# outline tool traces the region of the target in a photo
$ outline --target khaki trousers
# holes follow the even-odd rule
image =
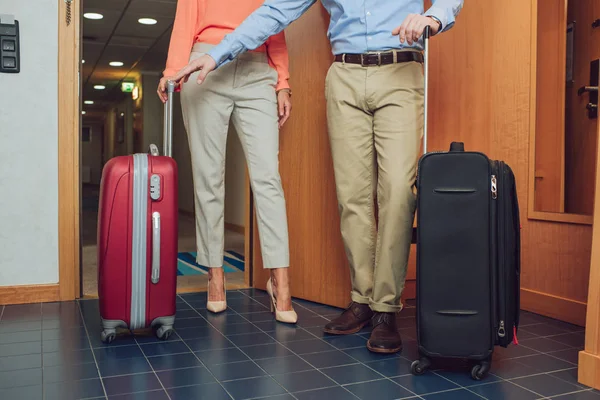
[[[423,78],[422,65],[416,62],[402,63],[376,67],[363,67],[359,65],[336,62],[330,68],[326,80],[327,113],[341,223],[341,230],[350,267],[353,301],[369,305],[374,312],[396,312],[402,309],[400,298],[404,289],[416,203],[414,185],[423,127]],[[378,206],[378,228],[375,219],[375,198]]]
[[[278,73],[270,67],[265,53],[249,52],[211,73],[202,85],[196,84],[197,74],[193,74],[183,86],[181,94],[182,110],[190,147],[195,193],[197,251],[197,262],[208,267],[219,267],[223,266],[224,234],[225,158],[228,127],[231,119],[239,137],[246,157],[256,208],[262,255],[265,268],[289,267],[288,231],[285,200],[278,168],[279,136],[277,102],[275,88]],[[195,60],[213,46],[205,44],[195,44],[190,58]],[[243,193],[231,193],[230,196],[243,196]]]

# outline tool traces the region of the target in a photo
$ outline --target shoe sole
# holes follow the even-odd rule
[[[368,350],[374,353],[385,354],[390,354],[397,353],[402,351],[402,346],[392,349],[386,349],[371,347],[370,340],[367,342],[367,346]]]
[[[335,335],[349,335],[354,334],[362,330],[369,322],[370,321],[368,321],[351,330],[345,331],[333,330],[325,328],[323,330],[325,333]]]

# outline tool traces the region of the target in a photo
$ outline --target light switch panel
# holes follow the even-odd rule
[[[0,72],[5,73],[20,73],[20,50],[19,27],[19,23],[13,16],[0,14]]]

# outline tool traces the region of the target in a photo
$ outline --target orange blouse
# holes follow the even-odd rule
[[[229,33],[234,30],[254,11],[263,4],[264,0],[178,0],[176,13],[164,76],[171,76],[188,64],[191,50],[194,43],[199,42],[216,45]],[[278,81],[276,90],[289,88],[289,62],[284,31],[269,38],[263,45],[255,50],[267,53],[269,64],[278,72]]]

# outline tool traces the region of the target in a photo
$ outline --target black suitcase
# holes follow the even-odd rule
[[[476,362],[471,371],[473,379],[479,380],[489,371],[494,345],[507,346],[515,339],[519,320],[520,236],[519,209],[514,175],[509,166],[501,161],[491,161],[483,153],[465,152],[463,143],[452,143],[450,151],[427,153],[427,129],[425,125],[424,140],[424,156],[419,160],[417,183],[417,334],[420,359],[412,363],[411,372],[416,375],[425,373],[434,358],[459,358]],[[425,39],[425,92],[427,93],[428,71],[428,36],[426,32]],[[425,100],[425,116],[427,116],[427,100]]]

